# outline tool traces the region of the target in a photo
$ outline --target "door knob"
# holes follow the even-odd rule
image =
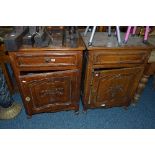
[[[27,96],[25,99],[28,103],[31,99],[30,98],[30,97]]]

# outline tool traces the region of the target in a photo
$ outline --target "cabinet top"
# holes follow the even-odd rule
[[[88,50],[105,49],[152,49],[152,45],[149,43],[145,43],[144,45],[143,41],[143,37],[136,36],[132,37],[130,36],[128,40],[127,44],[125,44],[119,45],[117,39],[116,35],[112,34],[109,38],[108,33],[102,32],[96,32],[93,39],[92,46],[88,46],[88,43],[90,38],[91,32],[89,32],[88,31],[87,36],[84,36],[82,32],[81,35],[86,46]],[[121,38],[123,42],[125,34],[125,33],[121,33]]]
[[[48,46],[46,47],[37,47],[34,45],[27,45],[23,42],[19,49],[17,50],[20,51],[44,51],[42,50],[51,51],[78,51],[76,50],[81,51],[86,49],[86,47],[79,32],[77,31],[72,35],[70,34],[68,30],[63,31],[65,32],[61,31],[57,31],[51,34],[50,33],[50,38],[52,38]]]
[[[80,35],[78,32],[74,35],[76,35],[75,38],[71,39],[69,34],[70,33],[66,32],[66,35],[64,39],[62,34],[55,35],[53,38],[53,41],[50,43],[48,47],[39,48],[37,47],[33,47],[29,45],[22,45],[20,49],[18,50],[23,51],[27,51],[29,50],[34,51],[32,50],[37,51],[35,50],[40,51],[44,50],[49,51],[60,51],[58,50],[65,51],[72,51],[81,50],[85,50],[85,48],[86,48],[81,36]]]

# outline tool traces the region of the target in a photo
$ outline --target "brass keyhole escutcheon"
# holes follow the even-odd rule
[[[31,99],[30,98],[30,97],[27,96],[25,99],[28,103]]]
[[[57,60],[54,58],[45,58],[45,62],[47,63],[54,62]]]

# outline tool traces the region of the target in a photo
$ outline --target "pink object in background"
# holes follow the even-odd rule
[[[128,26],[127,31],[125,35],[124,43],[127,43],[130,33],[132,27],[130,26]],[[146,26],[144,37],[143,43],[144,41],[145,43],[148,39],[148,35],[150,30],[149,26]],[[132,34],[135,35],[136,30],[137,26],[134,26]]]
[[[132,34],[135,35],[136,30],[137,26],[134,26]]]
[[[144,42],[146,42],[148,38],[149,30],[149,26],[146,26],[146,28],[144,38]]]
[[[129,36],[131,28],[131,26],[128,26],[127,31],[126,33],[124,42],[127,43]]]

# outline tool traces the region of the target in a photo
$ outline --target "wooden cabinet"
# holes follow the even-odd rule
[[[83,77],[83,81],[82,97],[84,108],[84,110],[91,108],[99,108],[104,107],[106,108],[120,106],[129,106],[131,102],[132,102],[140,81],[142,77],[146,64],[150,54],[151,49],[148,45],[144,45],[143,43],[137,44],[139,37],[131,43],[129,42],[130,46],[126,45],[118,46],[115,41],[115,37],[107,38],[106,33],[96,33],[94,37],[94,42],[93,46],[87,46],[87,50],[85,53],[84,59],[85,63],[83,72],[85,73]],[[86,45],[87,45],[89,37],[82,37]]]
[[[53,112],[65,110],[74,110],[77,112],[79,109],[80,92],[81,78],[82,63],[83,53],[84,48],[83,43],[79,37],[76,41],[78,42],[77,46],[73,48],[68,46],[64,47],[57,47],[51,48],[53,47],[41,48],[34,48],[22,47],[19,51],[11,52],[9,54],[11,62],[21,94],[26,111],[29,116],[37,113],[48,112]]]

